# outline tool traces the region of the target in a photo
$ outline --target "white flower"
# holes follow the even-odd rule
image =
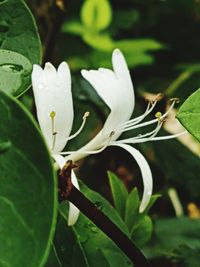
[[[65,165],[66,161],[63,156],[60,155],[60,153],[64,148],[68,140],[73,138],[78,135],[84,126],[88,113],[85,113],[81,126],[77,132],[71,136],[69,136],[72,128],[74,114],[73,107],[71,87],[71,76],[69,68],[67,62],[62,62],[56,71],[55,67],[51,64],[46,62],[44,70],[38,65],[33,65],[32,79],[32,83],[38,119],[41,129],[46,141],[52,156],[61,168]],[[68,224],[71,225],[75,223],[78,217],[79,212],[77,208],[70,202],[70,208],[69,213]],[[75,175],[72,171],[72,181],[74,185],[78,188],[78,183]]]
[[[130,119],[135,107],[135,102],[134,91],[129,71],[125,60],[121,52],[117,48],[113,53],[112,60],[113,70],[102,68],[95,70],[82,70],[82,75],[94,88],[97,92],[99,96],[103,99],[110,109],[110,113],[101,131],[87,144],[76,152],[63,152],[60,154],[71,154],[65,158],[66,160],[70,159],[76,161],[84,157],[89,154],[93,154],[98,153],[105,149],[108,146],[117,146],[125,149],[134,157],[140,168],[143,180],[144,190],[142,200],[140,207],[140,212],[143,212],[147,206],[151,197],[153,184],[151,170],[144,156],[137,150],[127,143],[133,144],[150,141],[168,139],[176,136],[155,137],[162,125],[164,119],[168,116],[169,109],[165,114],[157,113],[157,118],[146,122],[142,122],[145,117],[152,111],[156,104],[157,100],[148,103],[146,111],[140,116],[133,119]],[[123,132],[147,126],[151,124],[157,124],[153,131],[133,137],[121,140],[117,140]],[[170,110],[172,109],[175,103],[175,99],[170,106]]]

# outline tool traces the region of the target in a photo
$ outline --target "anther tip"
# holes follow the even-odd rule
[[[155,115],[156,118],[159,119],[161,118],[162,114],[161,112],[157,112]]]
[[[161,93],[159,93],[155,96],[154,101],[159,101],[163,98],[163,94]]]
[[[90,112],[85,112],[84,117],[83,115],[83,119],[86,119],[88,116],[89,118]]]
[[[172,102],[179,103],[180,102],[179,98],[171,98],[170,101]]]

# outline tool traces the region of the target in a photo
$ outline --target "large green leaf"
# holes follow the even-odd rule
[[[33,267],[43,266],[48,254],[54,229],[56,213],[57,199],[57,195],[53,170],[48,151],[40,134],[34,122],[30,116],[21,105],[20,103],[0,91],[0,118],[1,116],[0,130],[0,203],[0,266],[5,267],[9,266],[18,267],[26,266]]]
[[[183,104],[179,110],[177,117],[179,120],[188,131],[200,142],[200,89],[199,89],[191,95]]]
[[[108,267],[113,266],[118,267],[122,266],[127,267],[133,266],[132,265],[129,260],[113,242],[98,228],[86,217],[82,213],[80,216],[77,223],[72,227],[67,227],[67,206],[64,202],[61,207],[61,213],[63,217],[59,219],[56,232],[55,243],[56,252],[62,265],[66,267],[74,267],[78,266],[85,267],[103,267],[101,266]],[[97,193],[91,190],[86,186],[81,183],[81,191],[94,203],[127,235],[129,235],[128,230],[126,226],[123,222],[118,214],[109,203],[107,200]],[[52,265],[47,264],[48,267]],[[116,262],[116,256],[118,260]]]
[[[34,19],[30,11],[23,0],[6,0],[4,1],[0,1],[0,48],[13,51],[21,54],[28,58],[32,63],[40,63],[41,59],[41,46],[39,37],[37,29],[35,23]]]
[[[15,96],[19,95],[30,86],[31,81],[30,77],[31,77],[32,66],[29,60],[20,54],[11,51],[5,50],[0,49],[0,90],[4,91]]]

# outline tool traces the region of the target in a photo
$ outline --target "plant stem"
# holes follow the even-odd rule
[[[74,166],[72,162],[68,162],[65,167],[61,171],[59,177],[59,195],[60,200],[66,199],[73,203],[81,212],[85,215],[111,239],[129,258],[131,260],[135,267],[148,267],[149,265],[145,257],[142,253],[124,233],[95,205],[78,190],[74,187],[71,181],[71,170]]]
[[[65,13],[65,7],[67,0],[61,1],[63,4],[63,9],[58,7],[59,6],[54,5],[54,17],[51,19],[54,21],[52,21],[49,33],[47,34],[47,38],[45,44],[44,54],[43,59],[43,63],[47,62],[48,61],[52,61],[54,56],[55,49],[58,39],[59,33],[60,35],[60,30],[64,20],[66,14]]]

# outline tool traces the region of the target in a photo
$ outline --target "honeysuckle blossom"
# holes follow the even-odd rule
[[[65,159],[76,161],[90,154],[99,153],[109,146],[117,146],[126,150],[134,157],[140,168],[143,180],[144,190],[139,212],[143,212],[148,205],[152,192],[153,183],[151,170],[144,156],[136,149],[128,144],[133,144],[151,141],[161,140],[173,138],[179,135],[174,136],[156,137],[156,136],[169,112],[173,107],[176,101],[174,98],[168,111],[162,115],[159,111],[156,115],[155,119],[143,122],[143,121],[153,110],[158,100],[158,99],[148,103],[146,111],[141,116],[131,119],[130,119],[135,107],[135,103],[134,90],[129,71],[125,60],[121,52],[117,49],[113,51],[112,60],[113,70],[104,68],[100,68],[97,70],[82,70],[81,72],[83,77],[93,86],[97,93],[104,101],[110,109],[110,113],[105,122],[100,132],[87,144],[77,151],[73,152],[61,152],[62,155],[69,154]],[[153,124],[157,125],[152,131],[132,137],[120,140],[117,140],[123,132],[144,127]]]
[[[43,134],[52,156],[55,160],[61,169],[65,165],[66,161],[63,156],[60,155],[60,153],[64,148],[68,141],[77,136],[80,132],[84,126],[88,113],[86,112],[83,117],[83,121],[78,131],[74,134],[70,136],[70,134],[72,127],[74,114],[73,107],[71,87],[71,76],[69,68],[67,62],[62,62],[56,71],[55,67],[51,63],[46,63],[43,70],[39,65],[33,65],[32,79],[32,83],[36,107],[37,113],[37,117]],[[79,212],[77,208],[71,203],[70,204],[68,223],[69,225],[73,225],[76,221],[78,217]],[[78,188],[78,183],[74,172],[72,172],[72,181],[74,185]]]

